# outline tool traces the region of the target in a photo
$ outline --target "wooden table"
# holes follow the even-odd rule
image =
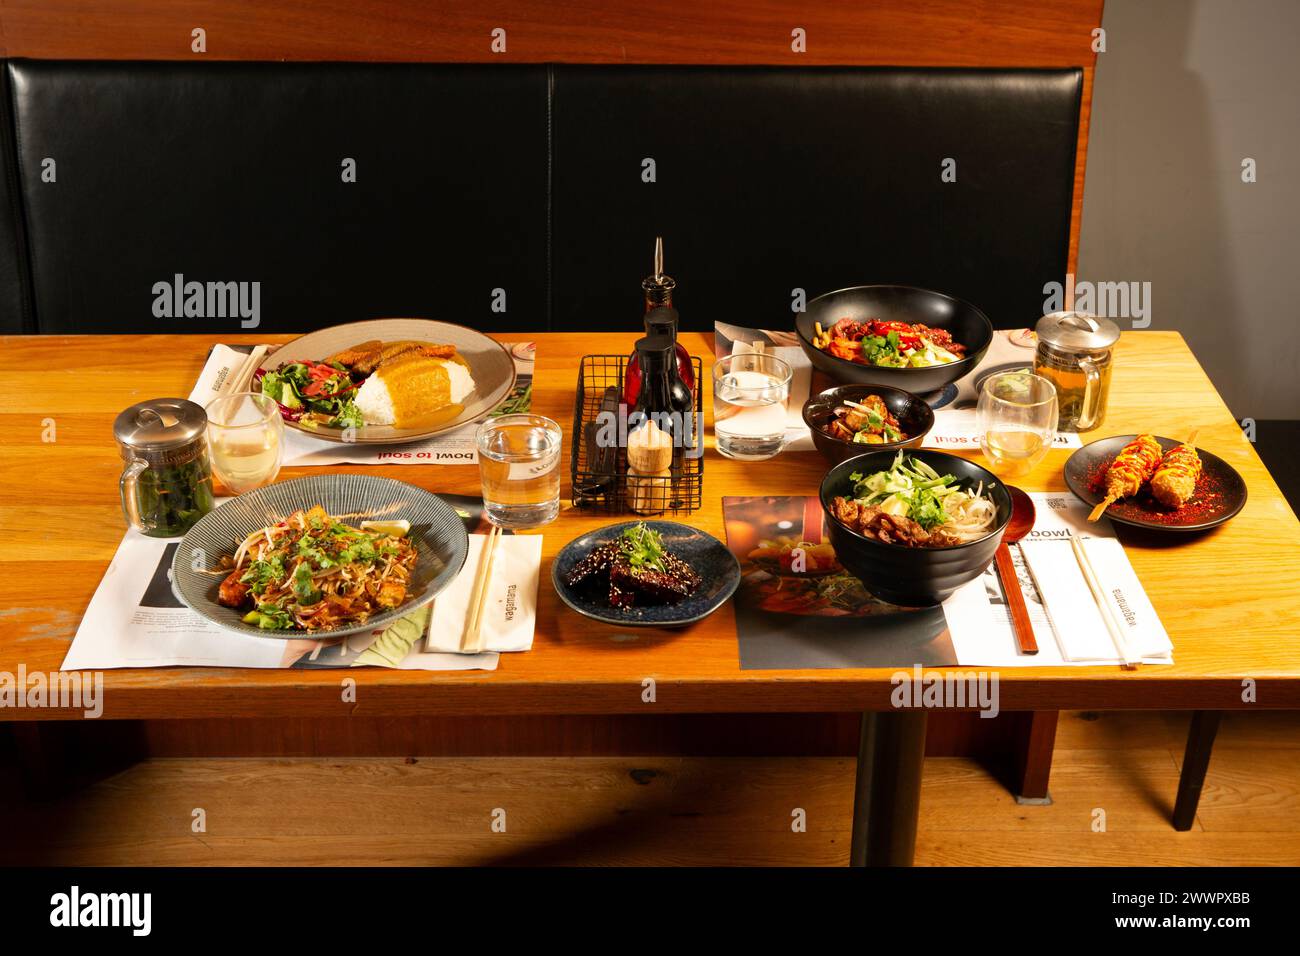
[[[865,714],[856,824],[855,859],[862,860],[869,826],[874,860],[909,861],[924,732],[924,714],[891,708],[891,669],[741,671],[731,607],[688,629],[620,634],[565,609],[549,585],[549,560],[572,537],[614,519],[569,508],[567,504],[545,535],[535,646],[530,653],[503,655],[498,671],[439,673],[370,669],[350,674],[358,683],[355,703],[341,701],[338,675],[328,671],[183,669],[116,670],[105,674],[105,717],[117,719],[374,715],[578,714],[861,711]],[[1246,479],[1250,499],[1239,517],[1205,535],[1119,533],[1175,647],[1175,664],[1126,672],[1115,666],[1014,668],[999,672],[1002,710],[1113,709],[1283,709],[1300,707],[1300,576],[1297,519],[1180,335],[1170,332],[1125,333],[1117,349],[1109,416],[1092,438],[1149,430],[1178,438],[1199,427],[1199,444],[1231,463]],[[110,430],[116,412],[144,398],[189,394],[211,343],[286,341],[289,336],[10,336],[0,340],[0,429],[0,575],[5,596],[0,644],[0,672],[57,670],[85,608],[123,533],[116,486],[121,466]],[[739,465],[710,451],[706,453],[704,506],[685,521],[723,537],[721,495],[814,493],[827,466],[816,453],[786,453],[772,463]],[[584,352],[629,353],[636,334],[540,335],[532,407],[570,429],[577,363]],[[475,467],[393,465],[366,469],[444,493],[478,493]],[[1065,451],[1054,451],[1019,485],[1030,490],[1062,490]],[[0,709],[0,720],[71,719],[77,711]],[[686,346],[710,365],[710,341],[694,333],[681,337]],[[645,679],[655,681],[654,703],[642,699]],[[323,470],[286,468],[284,478]],[[1253,701],[1242,691],[1245,678],[1253,680]]]

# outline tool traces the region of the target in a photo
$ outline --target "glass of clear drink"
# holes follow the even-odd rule
[[[531,414],[512,414],[489,419],[478,427],[477,440],[483,496],[487,517],[493,523],[508,529],[536,528],[553,521],[559,513],[561,432],[560,426],[549,418]]]
[[[758,461],[772,458],[784,448],[787,422],[787,402],[792,374],[789,364],[773,355],[763,352],[745,352],[722,357],[714,363],[712,371],[714,387],[714,432],[718,452],[726,457],[746,461]]]
[[[210,452],[214,474],[231,493],[241,494],[272,483],[281,469],[284,425],[278,405],[269,397],[260,393],[242,392],[217,398],[206,406]]]
[[[1056,388],[1051,381],[1025,368],[992,375],[982,384],[977,407],[977,426],[983,452],[994,472],[1006,476],[1026,475],[1044,458],[1055,440],[1058,421],[1058,402]]]

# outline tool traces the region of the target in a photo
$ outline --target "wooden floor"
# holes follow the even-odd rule
[[[0,862],[62,864],[732,864],[843,865],[847,860],[853,762],[839,758],[601,758],[291,759],[167,759],[146,761],[55,804],[0,806]],[[1020,806],[986,770],[967,759],[935,758],[926,762],[916,862],[926,865],[1263,865],[1300,864],[1300,714],[1233,714],[1224,720],[1194,831],[1176,834],[1168,824],[1187,723],[1185,715],[1068,713],[1061,716],[1049,806]],[[806,814],[806,833],[791,829],[798,809]],[[193,832],[199,811],[205,829]],[[1104,832],[1094,830],[1103,812]]]

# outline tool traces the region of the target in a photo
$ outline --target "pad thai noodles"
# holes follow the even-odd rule
[[[327,630],[364,622],[373,615],[398,607],[406,600],[410,578],[419,556],[408,536],[360,529],[329,516],[322,506],[293,512],[286,519],[253,532],[240,543],[232,557],[224,558],[221,570],[226,575],[219,588],[218,600],[225,606],[247,610],[243,622],[267,630]]]
[[[996,505],[985,493],[982,482],[974,490],[958,488],[958,481],[953,475],[940,475],[925,462],[900,452],[889,469],[868,475],[852,472],[853,496],[832,499],[832,514],[854,531],[876,540],[911,547],[947,547],[968,543],[990,534],[997,525]]]

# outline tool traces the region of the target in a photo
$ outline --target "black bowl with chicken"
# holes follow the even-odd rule
[[[805,311],[796,314],[796,331],[801,345],[813,366],[840,383],[893,386],[919,395],[934,392],[972,372],[993,342],[992,322],[979,308],[961,299],[935,291],[902,285],[862,285],[825,293],[808,302]],[[817,322],[827,331],[842,319],[920,324],[946,333],[963,351],[959,361],[925,367],[885,367],[862,363],[839,357],[816,347],[813,342]]]
[[[803,420],[810,428],[814,446],[833,465],[868,451],[919,448],[924,438],[935,424],[934,412],[922,398],[904,390],[885,386],[843,385],[827,389],[809,399],[803,406]],[[849,407],[846,402],[878,409],[883,404],[884,413],[879,413],[887,428],[873,427],[876,418],[861,410]],[[868,424],[864,430],[864,440],[853,440],[854,425]],[[891,424],[904,437],[889,442]],[[877,396],[879,404],[867,400]]]
[[[884,541],[870,537],[847,525],[836,512],[835,498],[854,496],[853,473],[868,474],[888,470],[898,453],[894,451],[874,451],[848,459],[831,469],[822,480],[819,499],[826,513],[829,539],[843,567],[860,579],[867,590],[883,600],[903,606],[918,607],[939,605],[961,586],[980,576],[992,561],[1012,513],[1011,498],[999,477],[977,464],[960,457],[933,450],[911,450],[907,454],[926,463],[938,473],[954,475],[963,489],[974,490],[982,484],[983,494],[991,499],[997,512],[991,531],[985,536],[963,544],[947,544],[936,547],[903,543],[907,531],[895,529],[900,540]]]

